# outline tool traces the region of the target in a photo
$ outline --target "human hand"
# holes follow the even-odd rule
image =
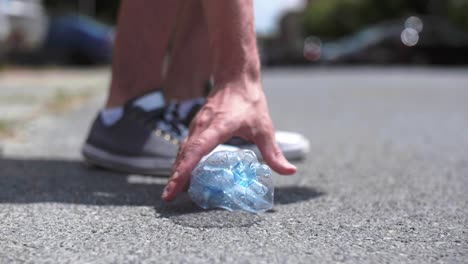
[[[217,145],[225,142],[233,136],[238,136],[253,142],[257,145],[268,165],[277,172],[284,175],[288,175],[296,173],[296,167],[288,162],[275,142],[273,125],[268,110],[266,99],[259,82],[254,84],[240,84],[241,87],[249,87],[249,89],[239,89],[232,84],[217,90],[208,98],[206,103],[191,123],[189,136],[180,147],[172,175],[162,195],[163,200],[172,201],[181,191],[186,190],[189,184],[192,171],[204,155],[208,155]]]

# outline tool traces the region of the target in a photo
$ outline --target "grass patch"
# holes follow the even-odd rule
[[[53,97],[47,102],[46,107],[47,110],[54,113],[61,113],[69,110],[80,105],[91,97],[94,94],[90,91],[83,91],[79,93],[74,93],[62,90],[57,90]]]
[[[15,122],[7,120],[1,120],[0,118],[0,138],[9,138],[14,136],[14,132]]]

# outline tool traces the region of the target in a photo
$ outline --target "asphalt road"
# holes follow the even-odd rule
[[[78,150],[91,121],[103,98],[102,94],[68,114],[43,116],[25,125],[26,140],[4,144],[4,156],[0,160],[0,263],[109,263],[159,263],[164,262],[181,263],[337,263],[468,263],[468,70],[388,69],[357,68],[353,70],[341,69],[323,69],[269,70],[263,76],[273,118],[278,129],[297,131],[305,134],[311,141],[311,154],[298,164],[299,172],[293,177],[276,177],[276,205],[272,212],[256,215],[237,212],[201,211],[184,196],[171,205],[161,202],[159,197],[166,179],[113,173],[87,167],[82,164]]]

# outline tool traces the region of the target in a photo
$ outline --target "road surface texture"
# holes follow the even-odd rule
[[[56,85],[71,90],[70,85],[90,80],[87,75],[94,75],[96,92],[90,98],[60,112],[44,111],[40,115],[23,119],[16,135],[2,141],[3,156],[0,160],[0,263],[164,263],[402,263],[468,263],[468,70],[385,68],[326,69],[278,69],[265,71],[264,83],[275,125],[279,129],[297,131],[305,134],[311,141],[311,154],[298,164],[299,172],[293,177],[276,177],[275,207],[273,211],[258,215],[217,210],[207,211],[199,210],[185,195],[172,204],[164,204],[159,198],[166,179],[136,175],[120,174],[87,167],[82,162],[79,151],[90,123],[105,98],[105,81],[108,77],[107,70],[76,72],[75,78]],[[15,82],[13,74],[3,88],[24,93],[52,86],[43,79],[36,78],[30,83]],[[60,82],[64,75],[58,73],[44,77]]]

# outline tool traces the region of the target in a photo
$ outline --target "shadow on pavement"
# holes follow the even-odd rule
[[[160,208],[159,212],[162,217],[170,219],[175,223],[183,226],[195,228],[220,228],[247,227],[260,222],[264,219],[264,215],[260,214],[253,214],[239,211],[231,212],[219,209],[207,210],[203,210],[196,206],[190,199],[187,194],[184,194],[175,201]],[[275,189],[275,205],[285,205],[313,199],[326,194],[313,188],[297,186],[280,186]],[[274,209],[268,213],[276,213]]]
[[[275,204],[289,204],[304,201],[310,200],[321,196],[325,194],[325,193],[314,188],[307,187],[301,186],[280,186],[275,189]]]
[[[176,224],[193,227],[219,228],[249,226],[262,220],[264,216],[242,212],[230,212],[222,210],[203,210],[197,207],[189,198],[187,194],[181,195],[175,202],[168,204],[163,202],[160,198],[166,179],[162,178],[123,174],[87,167],[82,161],[76,160],[46,159],[28,159],[0,158],[0,203],[20,204],[49,202],[104,206],[108,205],[117,206],[153,206],[160,217],[171,219]],[[312,199],[324,194],[312,188],[293,186],[287,187],[277,187],[275,191],[275,204],[289,204]]]
[[[161,183],[157,183],[153,181],[139,182],[132,181],[130,175],[116,173],[87,167],[80,160],[34,159],[25,159],[4,158],[0,160],[0,203],[31,203],[48,202],[93,205],[161,206],[162,202],[159,197],[164,187],[164,178],[158,178]]]

